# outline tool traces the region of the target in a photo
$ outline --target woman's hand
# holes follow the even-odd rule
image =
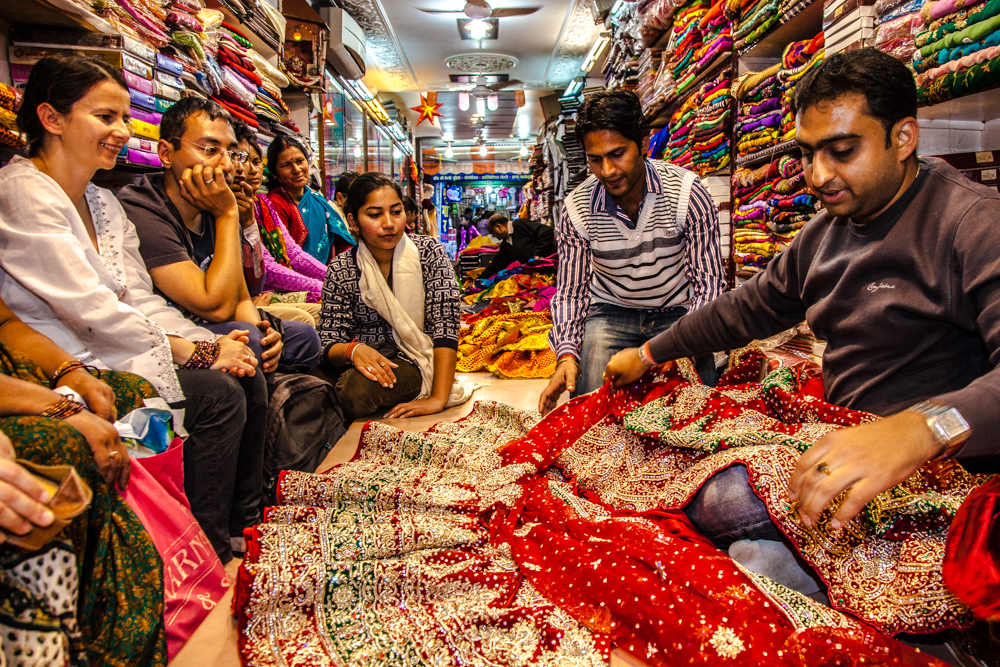
[[[219,356],[210,368],[226,372],[237,377],[251,376],[255,374],[258,362],[251,349],[243,342],[237,334],[242,334],[242,338],[248,340],[248,332],[237,330],[218,340],[220,347]]]
[[[130,473],[130,460],[126,449],[121,442],[117,431],[113,425],[88,411],[84,410],[65,419],[65,423],[77,429],[86,439],[91,449],[95,464],[109,486],[117,485],[123,491],[127,489]]]
[[[386,414],[384,418],[406,418],[439,413],[446,407],[447,400],[438,398],[432,397],[421,398],[405,403],[399,404],[394,407]]]
[[[43,527],[50,525],[54,519],[54,515],[44,504],[51,500],[52,494],[25,469],[15,461],[16,456],[9,438],[0,431],[0,527],[15,534],[21,535],[26,534],[31,530],[32,524]],[[5,540],[5,536],[0,532],[0,544]]]
[[[88,370],[80,368],[61,377],[58,386],[63,386],[73,389],[81,395],[90,411],[99,417],[113,423],[117,418],[114,392],[107,384],[91,375]]]
[[[397,380],[392,370],[399,367],[394,363],[372,348],[361,343],[353,351],[353,364],[357,371],[370,380],[377,382],[385,388],[392,388]]]

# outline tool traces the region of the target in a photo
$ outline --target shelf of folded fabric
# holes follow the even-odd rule
[[[254,49],[267,60],[275,64],[281,45],[271,37],[261,34],[251,26],[244,23],[239,12],[225,0],[206,0],[206,6],[213,9],[217,9],[223,12],[226,22],[240,30],[252,44]]]
[[[792,152],[797,148],[796,141],[792,139],[746,155],[737,157],[736,161],[736,165],[740,167],[768,160],[779,155]]]
[[[928,98],[926,88],[918,89],[918,120],[956,120],[985,122],[1000,117],[1000,56],[976,66],[988,66],[980,70],[983,76],[993,77],[995,82],[967,92],[958,94],[942,101],[936,101],[936,97]],[[944,75],[943,77],[953,77],[953,75]]]
[[[119,34],[113,24],[72,0],[4,0],[0,5],[0,18],[12,25],[42,27],[53,29],[83,29],[108,35]]]
[[[646,117],[651,123],[663,119],[669,119],[684,103],[691,95],[696,93],[699,87],[711,77],[716,75],[726,68],[732,66],[733,59],[731,50],[721,53],[695,78],[682,95],[675,97],[664,106],[655,115]]]
[[[789,43],[813,37],[822,30],[824,0],[812,0],[812,2],[803,3],[789,11],[789,15],[784,22],[780,23],[752,45],[738,51],[739,57],[770,58],[779,58]]]

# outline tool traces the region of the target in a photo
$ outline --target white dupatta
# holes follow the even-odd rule
[[[360,276],[360,291],[363,302],[374,309],[392,326],[394,342],[408,357],[416,362],[421,374],[421,397],[430,396],[433,386],[434,363],[433,342],[423,330],[425,311],[425,292],[419,252],[408,236],[404,234],[394,250],[391,273],[393,278],[392,290],[382,275],[377,263],[364,242],[358,243],[357,260]],[[471,397],[476,385],[455,377],[446,407],[462,404]]]

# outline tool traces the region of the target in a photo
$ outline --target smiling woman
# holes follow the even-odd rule
[[[353,246],[356,242],[339,213],[322,195],[313,191],[308,187],[310,164],[306,147],[297,139],[280,135],[269,146],[267,152],[268,198],[291,235],[292,239],[310,255],[324,264],[332,257]]]

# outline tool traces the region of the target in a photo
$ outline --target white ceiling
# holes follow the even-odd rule
[[[457,90],[468,89],[469,85],[451,83],[448,75],[468,73],[446,67],[445,59],[454,55],[470,53],[496,53],[514,57],[518,61],[511,70],[484,72],[506,74],[525,83],[509,88],[500,94],[500,108],[495,112],[487,112],[483,134],[488,141],[509,140],[511,134],[520,137],[534,136],[544,119],[537,98],[554,90],[561,92],[572,78],[580,74],[579,66],[604,26],[594,25],[589,0],[491,0],[492,8],[539,7],[538,11],[528,16],[499,19],[499,39],[478,41],[460,39],[457,20],[461,15],[435,15],[422,12],[419,8],[461,12],[465,0],[337,0],[338,4],[354,17],[366,32],[368,53],[368,72],[364,80],[367,86],[382,93],[394,92],[407,107],[418,106],[421,92],[438,91],[438,102],[442,103],[440,127],[424,122],[413,131],[419,137],[452,139],[459,142],[475,138],[476,130],[471,121],[475,106],[464,112],[458,109]],[[526,104],[520,109],[515,106],[513,90],[525,89]],[[407,111],[414,125],[419,114]]]

